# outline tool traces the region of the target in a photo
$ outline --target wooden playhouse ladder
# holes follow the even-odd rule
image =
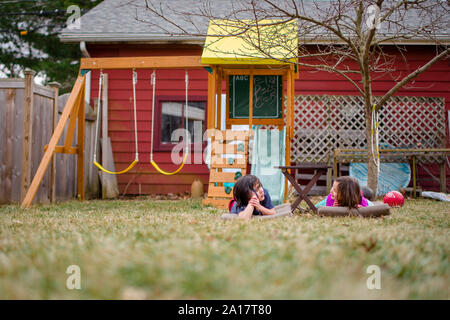
[[[203,204],[209,204],[222,209],[227,209],[229,201],[233,198],[233,188],[223,184],[226,183],[235,183],[238,178],[247,174],[249,137],[251,135],[249,131],[216,130],[211,136],[211,154],[210,175],[207,198],[203,200]],[[240,169],[240,174],[235,172],[227,172],[227,169]]]

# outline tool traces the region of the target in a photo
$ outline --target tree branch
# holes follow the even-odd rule
[[[357,52],[356,48],[353,43],[340,32],[340,31],[325,23],[309,17],[298,14],[298,13],[294,16],[278,6],[273,3],[269,0],[262,0],[272,6],[274,9],[278,10],[286,15],[290,16],[290,17],[299,19],[315,24],[316,26],[320,26],[330,31],[334,34],[339,38],[349,45],[350,48],[356,52]]]
[[[380,99],[376,105],[377,112],[385,103],[386,103],[388,99],[398,91],[401,87],[405,85],[413,79],[430,68],[433,64],[437,62],[441,59],[450,54],[450,47],[447,47],[446,49],[427,63],[418,69],[411,73],[405,77],[392,88]]]
[[[320,65],[314,64],[298,63],[299,66],[311,67],[311,68],[324,70],[330,72],[334,72],[346,78],[358,91],[361,95],[364,95],[364,93],[360,87],[358,86],[356,82],[352,80],[349,76],[345,74],[347,72],[343,70],[336,69],[327,65],[323,65],[323,64]]]

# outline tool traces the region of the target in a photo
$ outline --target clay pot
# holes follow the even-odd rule
[[[199,179],[195,179],[192,184],[191,187],[191,197],[194,198],[199,198],[203,197],[204,192],[204,188],[203,184]]]

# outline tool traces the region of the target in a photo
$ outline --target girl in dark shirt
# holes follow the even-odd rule
[[[230,209],[230,213],[238,214],[240,218],[250,219],[252,215],[270,215],[275,214],[275,210],[268,193],[263,187],[259,179],[253,175],[247,175],[240,178],[236,183],[233,190],[234,202]]]

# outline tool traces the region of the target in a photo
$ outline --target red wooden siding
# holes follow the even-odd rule
[[[152,93],[150,82],[151,70],[138,70],[137,101],[138,137],[140,162],[131,172],[118,176],[120,192],[129,194],[178,193],[188,191],[193,180],[198,177],[207,187],[209,172],[205,164],[187,164],[180,173],[172,176],[161,175],[149,164]],[[134,144],[131,70],[103,70],[109,74],[109,134],[111,138],[116,170],[121,170],[134,160]],[[399,91],[397,95],[444,97],[446,114],[450,107],[450,63],[448,59],[439,62],[426,72],[415,79],[413,83]],[[153,56],[201,55],[201,48],[194,46],[168,45],[114,45],[90,45],[88,49],[92,57]],[[331,73],[313,71],[301,67],[300,78],[295,82],[296,94],[358,95],[356,89],[344,79]],[[159,70],[157,77],[157,95],[166,96],[184,96],[184,70]],[[423,46],[408,46],[405,55],[408,60],[409,68],[397,53],[395,66],[398,70],[390,75],[395,77],[407,75],[410,69],[423,65],[432,55],[433,49]],[[207,97],[207,70],[190,70],[189,95]],[[378,78],[374,75],[374,95],[381,95],[395,83],[389,75]],[[158,152],[153,154],[155,160],[165,171],[174,171],[178,166],[171,163],[170,152]],[[419,169],[419,185],[428,190],[439,190],[439,185],[423,170]],[[98,71],[92,71],[91,99],[96,99],[98,92]],[[439,178],[439,166],[432,166],[429,170]],[[450,188],[450,168],[447,167],[447,183]],[[446,128],[447,147],[450,147],[448,128]]]

